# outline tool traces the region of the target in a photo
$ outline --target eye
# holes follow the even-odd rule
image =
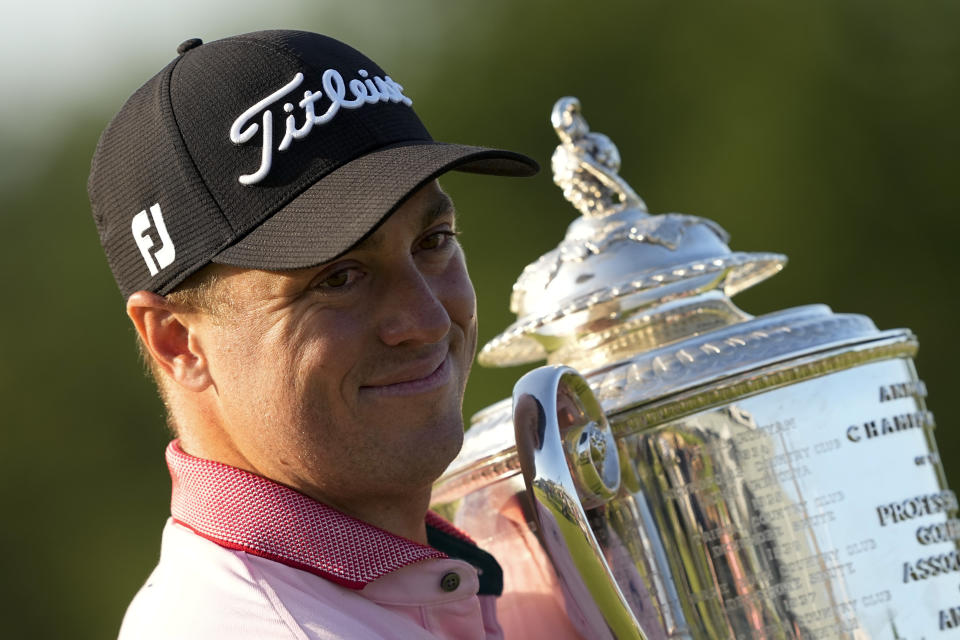
[[[334,288],[338,288],[346,285],[349,280],[349,275],[345,270],[334,274],[322,281],[322,284],[327,287]]]
[[[448,229],[443,229],[431,233],[424,237],[419,243],[418,248],[422,250],[436,250],[445,247],[454,238],[458,235],[455,231]]]
[[[346,267],[327,274],[315,282],[312,288],[324,291],[338,291],[348,289],[359,281],[364,275],[362,271],[355,267]]]

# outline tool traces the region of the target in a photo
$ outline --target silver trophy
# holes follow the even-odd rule
[[[475,415],[462,452],[435,487],[433,505],[500,558],[506,575],[498,612],[508,637],[647,638],[857,638],[926,640],[960,634],[960,525],[956,495],[948,489],[933,435],[934,423],[913,363],[918,341],[908,330],[879,331],[867,316],[834,313],[824,305],[803,306],[753,318],[735,306],[730,296],[780,271],[786,260],[781,254],[731,252],[726,231],[707,219],[681,214],[650,215],[641,199],[619,175],[619,152],[606,136],[590,131],[574,97],[556,103],[551,120],[561,140],[552,160],[555,181],[579,213],[560,245],[526,268],[515,285],[510,304],[518,320],[481,350],[479,363],[494,367],[548,361],[518,381],[513,396]]]

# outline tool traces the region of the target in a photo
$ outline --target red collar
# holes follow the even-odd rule
[[[242,551],[310,572],[349,588],[358,589],[396,569],[429,558],[446,558],[445,554],[431,547],[422,545],[351,517],[278,483],[231,466],[191,456],[181,449],[178,440],[173,440],[165,452],[172,479],[171,513],[174,521],[223,547]],[[466,535],[431,511],[426,516],[427,525],[470,541]]]

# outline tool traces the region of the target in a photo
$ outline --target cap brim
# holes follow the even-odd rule
[[[383,148],[360,157],[338,168],[318,181],[236,243],[218,253],[212,258],[213,262],[243,267],[273,270],[293,269],[314,266],[335,258],[349,249],[370,233],[393,212],[420,186],[450,170],[508,176],[532,176],[539,170],[537,163],[527,156],[506,150],[433,142],[422,142]]]

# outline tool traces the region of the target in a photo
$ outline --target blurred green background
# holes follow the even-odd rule
[[[90,219],[85,189],[89,160],[100,131],[129,93],[170,60],[179,41],[272,27],[306,28],[339,37],[368,53],[405,86],[437,139],[505,146],[529,153],[547,168],[556,140],[548,122],[551,105],[561,95],[579,96],[591,127],[612,137],[623,158],[622,174],[655,212],[677,211],[713,218],[731,232],[733,250],[785,252],[792,261],[781,275],[737,297],[738,305],[754,314],[815,302],[868,315],[882,328],[910,327],[920,338],[919,371],[928,384],[942,455],[954,488],[960,487],[958,404],[950,399],[958,360],[956,258],[960,132],[960,5],[951,1],[642,1],[605,3],[484,1],[274,2],[255,7],[227,2],[122,3],[118,0],[74,3],[63,1],[5,9],[0,58],[3,98],[0,113],[0,266],[4,290],[0,329],[0,394],[3,411],[0,480],[4,637],[101,638],[115,636],[125,606],[155,562],[169,495],[162,408],[135,357],[134,340]],[[482,344],[514,320],[506,309],[511,285],[524,266],[557,244],[574,214],[546,171],[531,181],[452,175],[443,182],[458,204],[470,266],[479,295]],[[475,370],[466,403],[467,414],[507,395],[521,370]]]

